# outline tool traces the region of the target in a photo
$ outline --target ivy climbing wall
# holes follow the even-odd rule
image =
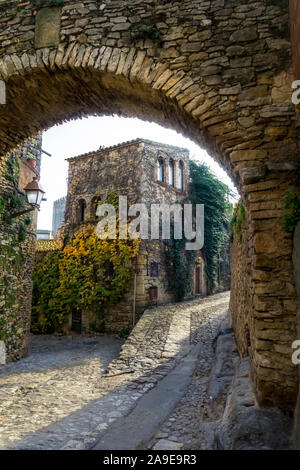
[[[15,151],[6,162],[1,161],[0,173],[1,177],[1,185],[5,188],[0,197],[0,285],[0,331],[1,353],[0,362],[6,362],[20,358],[27,353],[30,325],[32,278],[35,240],[36,216],[34,212],[18,217],[13,217],[19,212],[28,207],[24,194],[21,190],[39,173],[27,163],[27,157],[33,159],[33,154],[40,159],[41,147],[41,137],[36,137]]]

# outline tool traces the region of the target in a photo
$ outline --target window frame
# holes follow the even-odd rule
[[[164,182],[165,178],[164,161],[162,157],[159,157],[157,160],[157,181],[162,182]]]

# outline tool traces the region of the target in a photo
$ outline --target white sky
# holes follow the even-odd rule
[[[138,138],[143,138],[189,149],[191,159],[206,163],[219,180],[225,183],[236,193],[234,186],[225,171],[202,149],[190,140],[173,130],[164,128],[154,123],[147,122],[134,118],[123,118],[111,116],[107,117],[91,117],[80,120],[72,121],[51,128],[43,134],[43,149],[53,156],[42,155],[41,183],[46,193],[47,202],[42,202],[38,220],[38,228],[52,230],[52,216],[53,202],[57,199],[66,195],[67,191],[67,175],[68,165],[65,159],[98,149],[100,145],[107,147]]]

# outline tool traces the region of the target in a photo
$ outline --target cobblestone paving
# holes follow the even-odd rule
[[[78,337],[39,336],[33,338],[30,353],[28,357],[0,368],[0,444],[2,448],[9,446],[30,432],[34,432],[59,420],[84,407],[102,394],[103,390],[99,391],[99,376],[101,369],[105,368],[119,353],[122,341],[116,338],[104,336],[90,337]]]
[[[229,298],[228,293],[214,295],[203,302],[203,306],[199,310],[199,306],[191,309],[191,340],[193,344],[200,343],[200,350],[199,359],[193,376],[191,382],[185,395],[173,412],[161,427],[148,447],[157,450],[184,450],[211,449],[213,436],[213,429],[210,429],[210,422],[213,423],[215,417],[210,405],[210,399],[208,387],[210,374],[215,357],[214,352],[214,343],[220,327],[221,322],[226,316]]]
[[[170,445],[193,448],[195,440],[199,439],[197,432],[197,413],[201,413],[201,400],[205,399],[206,383],[213,357],[212,343],[220,324],[221,318],[228,305],[228,293],[147,310],[118,355],[123,341],[113,337],[35,337],[29,357],[0,368],[0,449],[90,449],[114,420],[128,414],[136,405],[137,401],[174,367],[189,350],[192,345],[201,342],[202,352],[197,370],[187,396],[188,403],[179,406],[161,431],[163,438],[156,439],[153,444],[158,445],[164,439]]]

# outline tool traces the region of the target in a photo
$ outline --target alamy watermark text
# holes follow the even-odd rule
[[[199,250],[203,248],[204,240],[204,204],[197,204],[194,208],[192,204],[182,204],[177,203],[171,204],[151,204],[150,209],[150,215],[147,205],[143,203],[134,204],[128,207],[128,203],[127,196],[119,196],[118,213],[118,219],[115,207],[110,204],[102,204],[98,206],[96,215],[100,218],[95,231],[100,239],[117,239],[117,231],[120,239],[125,239],[129,238],[134,239],[153,240],[183,239],[183,236],[187,241],[185,245],[186,250]]]

